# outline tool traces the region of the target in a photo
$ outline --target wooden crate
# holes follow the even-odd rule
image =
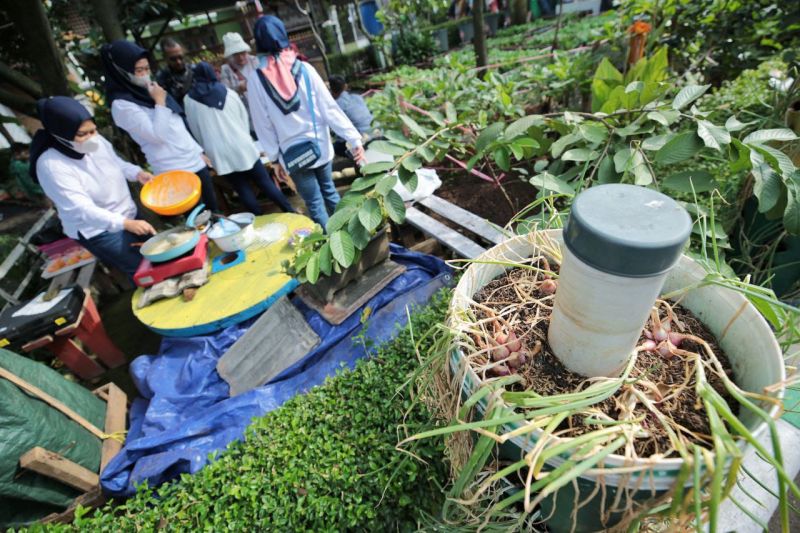
[[[50,514],[39,521],[42,523],[72,523],[78,505],[91,508],[98,507],[106,502],[99,485],[99,475],[110,461],[122,448],[122,443],[114,439],[103,439],[100,470],[97,474],[56,453],[40,447],[34,447],[20,457],[20,465],[24,468],[59,481],[85,492],[71,503],[64,512]],[[108,434],[120,433],[126,431],[127,395],[113,383],[108,383],[92,392],[107,403],[104,432]]]

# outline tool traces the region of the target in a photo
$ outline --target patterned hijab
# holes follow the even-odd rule
[[[289,48],[290,44],[284,24],[279,18],[270,15],[259,18],[254,27],[254,34],[260,61],[258,76],[268,96],[284,115],[299,110],[300,100],[298,89],[301,72],[301,62],[298,58],[296,53]]]

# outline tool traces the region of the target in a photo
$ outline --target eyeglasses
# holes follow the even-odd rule
[[[177,56],[172,56],[167,58],[168,61],[173,63],[185,60],[183,55],[179,55]]]
[[[89,130],[84,130],[76,132],[75,137],[76,138],[82,138],[87,137],[96,133],[97,133],[97,129],[96,127]]]

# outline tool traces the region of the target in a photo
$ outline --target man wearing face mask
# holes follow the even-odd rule
[[[159,70],[156,76],[157,81],[181,106],[185,96],[191,87],[193,78],[193,72],[192,65],[185,62],[184,50],[178,42],[171,38],[166,38],[161,43],[161,49],[168,66]]]
[[[138,212],[125,180],[145,183],[153,177],[139,167],[119,158],[108,141],[99,134],[90,112],[75,100],[61,95],[38,101],[38,113],[44,127],[37,132],[31,145],[30,156],[30,172],[33,179],[39,182],[45,193],[54,203],[66,235],[78,241],[104,263],[117,268],[132,277],[141,261],[139,249],[130,245],[145,240],[156,232],[148,222],[138,219]]]

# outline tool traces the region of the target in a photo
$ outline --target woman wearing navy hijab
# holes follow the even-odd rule
[[[115,124],[127,132],[140,147],[153,171],[158,174],[172,170],[184,170],[196,173],[201,178],[203,203],[213,211],[218,211],[218,206],[208,166],[210,163],[204,154],[201,146],[192,138],[184,122],[181,107],[163,88],[151,80],[146,50],[133,43],[123,40],[118,40],[101,47],[101,58],[105,68],[107,97],[111,105],[112,118]]]
[[[270,178],[259,156],[259,151],[249,134],[249,121],[247,111],[238,94],[219,82],[212,66],[205,62],[201,62],[194,66],[193,84],[183,102],[189,128],[210,158],[218,174],[231,182],[242,202],[250,212],[259,216],[263,213],[251,186],[251,182],[256,184],[263,192],[285,212],[294,212],[292,206]]]
[[[320,76],[312,66],[300,60],[291,48],[283,22],[275,16],[263,16],[255,23],[254,33],[261,66],[249,74],[247,81],[249,107],[255,131],[271,162],[279,179],[286,181],[286,162],[283,155],[288,149],[301,143],[318,142],[320,156],[307,167],[293,172],[292,177],[309,210],[311,218],[324,227],[340,198],[332,179],[332,167],[333,149],[330,137],[329,127],[349,143],[357,162],[364,161],[364,155],[360,134],[336,103]]]
[[[104,263],[117,268],[132,277],[142,259],[138,249],[131,246],[156,232],[148,222],[137,219],[137,209],[125,180],[145,183],[153,177],[139,167],[119,158],[108,141],[99,134],[90,112],[75,100],[61,95],[38,101],[38,113],[43,126],[35,135],[30,150],[30,174],[42,187],[45,193],[54,203],[66,235],[78,241]]]

